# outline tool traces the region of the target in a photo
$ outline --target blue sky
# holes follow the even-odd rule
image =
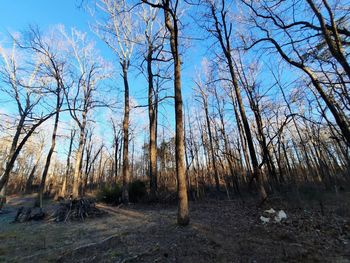
[[[38,25],[41,30],[44,31],[57,24],[63,24],[68,29],[74,27],[81,31],[88,32],[89,38],[93,40],[103,56],[108,60],[113,61],[115,56],[110,50],[90,29],[90,25],[94,23],[94,20],[87,11],[82,8],[77,8],[81,0],[0,0],[0,39],[6,36],[7,32],[22,31],[28,28],[29,25]],[[186,50],[183,61],[183,90],[185,96],[189,95],[193,86],[192,77],[195,69],[200,67],[200,63],[205,50],[198,45],[201,41],[192,41],[190,50]],[[131,90],[135,97],[143,97],[144,91]],[[135,74],[131,75],[131,82],[136,76],[136,71]],[[186,28],[191,31],[191,24]],[[134,83],[138,87],[141,83]]]
[[[83,10],[76,8],[79,2],[74,0],[49,0],[51,1],[43,0],[0,0],[0,29],[3,33],[4,30],[16,30],[25,28],[29,24],[36,24],[44,29],[52,25],[61,23],[69,27],[76,27],[84,30],[88,30],[88,22],[90,19],[89,15]]]
[[[81,0],[0,0],[0,42],[8,37],[8,33],[19,32],[26,30],[29,25],[36,25],[44,32],[54,25],[63,24],[67,30],[73,27],[81,31],[87,32],[90,39],[94,41],[102,56],[109,61],[115,62],[116,55],[91,31],[90,26],[94,23],[94,19],[87,11],[82,8],[77,8]],[[205,49],[199,47],[203,44],[198,41],[192,41],[191,48],[187,49],[182,60],[184,61],[182,75],[183,93],[185,100],[191,96],[193,84],[194,71],[199,68]],[[143,77],[137,71],[132,69],[129,78],[131,92],[131,96],[140,104],[146,104],[147,85]],[[174,122],[174,111],[170,101],[162,107],[163,111],[159,116],[160,125],[166,126],[168,128],[167,134],[171,136]],[[107,134],[111,131],[109,126],[110,120],[106,118],[105,112],[96,112],[95,119],[100,126],[101,137],[106,137],[105,130]],[[110,95],[117,97],[118,93],[117,89],[122,90],[121,78],[115,82],[115,93]],[[134,119],[133,122],[140,125],[147,122],[146,114],[143,114],[144,118]],[[139,139],[139,143],[143,142],[145,134],[141,134]],[[168,93],[172,93],[172,82],[169,82],[170,88]],[[116,62],[116,70],[119,70],[119,66]],[[186,29],[191,30],[191,24]],[[123,97],[120,93],[118,97]],[[143,111],[146,113],[146,107]],[[9,109],[7,105],[4,107]]]

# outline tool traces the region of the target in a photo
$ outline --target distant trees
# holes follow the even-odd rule
[[[94,107],[105,106],[103,102],[94,97],[100,80],[108,75],[108,65],[101,70],[102,61],[93,51],[93,46],[86,41],[85,35],[77,31],[72,30],[72,36],[68,36],[63,29],[54,28],[55,37],[47,35],[43,36],[37,28],[30,28],[24,35],[24,39],[16,38],[11,53],[1,47],[2,60],[1,69],[2,82],[8,84],[2,89],[16,104],[19,117],[15,119],[15,128],[10,150],[7,154],[6,166],[0,179],[0,186],[3,195],[5,195],[5,189],[16,160],[25,144],[41,124],[54,117],[53,129],[50,147],[42,173],[39,195],[41,200],[45,188],[47,175],[49,170],[52,156],[56,145],[60,113],[64,110],[62,106],[65,100],[72,117],[78,125],[80,132],[79,145],[76,160],[73,193],[75,197],[79,195],[80,174],[84,142],[88,115]],[[35,163],[29,175],[27,182],[27,191],[31,192],[31,187],[38,164]],[[16,58],[20,52],[28,56],[28,61],[23,61]],[[36,158],[38,163],[41,154],[38,154]],[[66,192],[63,186],[62,193]],[[35,61],[34,65],[31,60]]]
[[[67,156],[66,167],[65,171],[61,188],[59,194],[62,197],[66,197],[67,193],[67,187],[69,180],[69,176],[71,172],[71,157],[74,139],[76,134],[76,130],[75,129],[71,129],[70,133],[69,142],[69,147]]]
[[[251,129],[248,120],[245,107],[244,107],[241,93],[242,92],[238,82],[238,75],[234,66],[235,63],[232,52],[233,50],[231,41],[233,25],[228,16],[228,11],[225,0],[217,1],[218,2],[208,1],[207,0],[209,24],[207,30],[217,39],[226,60],[225,62],[229,73],[231,84],[235,93],[235,97],[238,107],[241,120],[247,143],[254,174],[253,177],[257,180],[261,200],[265,200],[267,196],[263,183],[261,171],[259,165],[255,146],[254,145]]]
[[[338,96],[348,97],[348,88],[346,82],[350,79],[349,70],[349,64],[346,57],[345,51],[347,47],[346,41],[342,41],[350,36],[344,24],[344,19],[346,16],[340,8],[338,8],[340,3],[334,3],[332,8],[327,1],[323,1],[319,8],[314,1],[310,0],[292,5],[281,3],[274,5],[265,1],[257,2],[241,0],[247,8],[247,20],[256,30],[252,33],[257,35],[262,33],[264,37],[257,37],[253,36],[252,40],[247,39],[247,48],[251,48],[259,43],[264,42],[270,43],[272,46],[287,63],[293,67],[299,69],[308,76],[317,93],[322,99],[333,116],[343,137],[348,145],[350,141],[350,127],[348,119],[346,115],[343,103],[349,104]],[[294,22],[288,22],[287,17],[292,17]],[[297,14],[293,10],[298,10]],[[327,91],[331,91],[331,95]]]
[[[310,184],[336,191],[349,181],[350,159],[349,31],[347,27],[349,16],[348,9],[339,2],[326,0],[294,2],[210,0],[206,1],[150,0],[121,1],[111,0],[96,0],[96,22],[94,30],[114,53],[120,80],[111,79],[110,65],[101,57],[87,35],[74,29],[69,32],[60,27],[45,33],[30,29],[25,38],[18,36],[13,37],[13,46],[0,46],[0,87],[1,99],[10,106],[8,112],[0,108],[2,119],[0,123],[0,195],[4,196],[6,185],[12,191],[32,192],[37,189],[40,180],[40,195],[56,187],[56,195],[77,197],[91,190],[122,187],[122,202],[129,203],[129,183],[140,178],[149,183],[148,201],[166,201],[179,199],[177,223],[186,226],[189,222],[188,198],[195,200],[209,196],[232,199],[236,197],[245,198],[246,193],[259,194],[260,202],[268,200],[268,196],[286,188]],[[122,88],[122,114],[118,115],[115,107],[100,114],[98,108],[108,106],[100,92],[110,86],[109,97],[117,97],[119,83]],[[193,54],[183,54],[184,42],[191,42]],[[195,71],[191,64],[196,64],[201,59],[202,69]],[[48,134],[52,137],[50,143],[41,139]],[[168,113],[173,107],[175,111],[174,119]],[[205,53],[205,58],[199,58],[199,53]],[[42,130],[44,122],[51,124]]]
[[[202,106],[204,111],[206,124],[207,132],[209,139],[209,148],[211,163],[210,163],[213,169],[214,177],[215,181],[216,189],[219,193],[220,189],[220,184],[218,171],[217,166],[216,158],[216,154],[214,150],[213,136],[212,131],[212,125],[210,120],[209,111],[209,104],[208,100],[209,94],[208,86],[211,81],[214,81],[210,77],[211,72],[206,72],[205,71],[204,76],[211,79],[206,79],[204,84],[200,79],[196,82],[198,89],[199,96],[202,104]],[[208,68],[205,69],[208,70]]]

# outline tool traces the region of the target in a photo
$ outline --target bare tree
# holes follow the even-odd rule
[[[219,193],[220,189],[220,184],[218,171],[216,161],[214,147],[211,123],[209,113],[209,104],[208,100],[209,92],[209,83],[212,82],[212,78],[210,75],[209,69],[205,67],[204,71],[205,70],[204,74],[205,78],[204,82],[199,78],[196,82],[198,89],[199,96],[201,100],[202,106],[204,110],[206,123],[207,131],[209,139],[209,145],[211,157],[211,162],[213,169],[214,173],[214,177],[216,186],[216,189]]]
[[[64,87],[65,61],[59,53],[59,49],[62,48],[62,41],[56,38],[43,37],[38,29],[31,28],[27,33],[28,35],[28,41],[21,47],[24,48],[30,49],[39,56],[41,66],[38,70],[38,74],[43,78],[42,85],[46,94],[51,94],[56,98],[55,109],[55,115],[54,124],[51,141],[51,146],[48,153],[41,179],[40,187],[38,196],[39,200],[40,208],[42,208],[42,202],[43,192],[45,188],[46,178],[50,167],[51,159],[55,149],[58,126],[60,113],[64,97]]]
[[[16,104],[18,112],[18,117],[15,117],[15,130],[5,167],[0,179],[0,189],[1,195],[5,196],[7,183],[16,160],[23,147],[31,136],[39,126],[56,114],[56,111],[45,111],[47,110],[39,107],[42,100],[42,86],[35,86],[39,84],[38,79],[40,78],[38,75],[39,69],[42,65],[40,58],[36,57],[36,54],[27,53],[29,57],[35,61],[34,68],[31,63],[23,61],[24,65],[19,65],[20,61],[18,57],[19,54],[17,50],[19,42],[18,39],[15,39],[11,53],[7,53],[4,48],[0,46],[0,51],[2,58],[2,62],[0,72],[3,82],[8,84],[2,91],[10,97]],[[28,74],[28,69],[30,73]]]
[[[232,52],[232,45],[231,40],[233,24],[228,17],[228,10],[224,0],[219,1],[207,1],[208,14],[207,14],[210,24],[206,26],[208,31],[217,39],[224,55],[229,73],[231,81],[237,102],[247,142],[254,174],[254,178],[256,179],[261,200],[265,200],[267,196],[262,180],[262,176],[258,161],[256,150],[254,144],[250,126],[248,120],[242,98],[241,91],[238,81],[238,76],[234,66],[234,60]]]
[[[342,18],[336,21],[333,13],[327,1],[322,2],[327,11],[329,18],[331,24],[328,24],[319,9],[312,0],[306,1],[311,9],[319,24],[314,24],[313,20],[305,19],[310,16],[304,12],[306,3],[302,2],[287,6],[281,2],[276,5],[270,4],[266,1],[262,1],[258,3],[242,0],[242,3],[248,8],[247,15],[247,21],[258,31],[253,31],[254,34],[251,39],[244,38],[247,43],[245,48],[249,49],[260,43],[269,43],[277,52],[286,63],[302,71],[310,80],[312,85],[325,103],[333,116],[336,123],[345,142],[349,145],[350,139],[350,125],[342,104],[343,99],[336,99],[339,95],[338,86],[342,87],[341,90],[341,96],[347,97],[348,91],[345,82],[349,80],[349,65],[345,58],[345,54],[343,50],[344,44],[340,39],[340,34],[348,38],[349,33],[342,25]],[[340,73],[336,66],[338,62],[344,70],[346,75]],[[294,22],[288,23],[289,20],[284,17],[293,17]],[[334,78],[340,78],[340,83],[335,86],[336,79],[332,80]],[[326,89],[328,89],[333,93],[329,95]],[[263,33],[258,37],[253,37],[259,33]],[[297,15],[294,10],[300,10]],[[343,19],[347,16],[345,13]],[[328,48],[325,50],[325,44]]]
[[[174,83],[175,105],[175,119],[176,125],[175,134],[176,154],[175,152],[176,160],[176,169],[178,188],[179,203],[178,210],[178,225],[189,225],[188,199],[185,169],[185,151],[183,109],[181,82],[181,61],[179,47],[180,47],[179,40],[179,18],[178,14],[179,2],[178,0],[163,0],[158,3],[153,3],[146,0],[141,1],[155,8],[160,8],[164,14],[164,22],[167,30],[170,36],[170,45],[174,66]]]
[[[131,17],[133,16],[125,0],[118,1],[114,0],[98,0],[97,5],[104,15],[104,21],[98,21],[97,24],[96,30],[101,39],[117,54],[122,71],[122,75],[124,87],[124,107],[123,130],[123,185],[122,198],[124,203],[129,203],[128,188],[130,174],[129,153],[129,127],[130,105],[129,85],[128,74],[135,43],[137,40],[137,26],[136,21]]]
[[[99,82],[108,76],[108,67],[101,58],[94,51],[94,46],[86,38],[86,34],[73,30],[71,36],[70,36],[62,30],[62,33],[69,43],[71,56],[71,76],[73,83],[72,87],[69,89],[65,89],[65,95],[70,114],[76,123],[79,129],[79,140],[74,171],[74,177],[72,194],[74,198],[78,197],[82,182],[81,177],[82,162],[85,142],[86,142],[86,129],[89,115],[93,109],[97,107],[105,106],[107,105],[96,97],[100,83]]]

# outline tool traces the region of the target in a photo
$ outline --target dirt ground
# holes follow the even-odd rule
[[[57,223],[46,221],[22,223],[11,223],[17,207],[32,203],[32,197],[11,197],[5,209],[0,215],[0,262],[196,262],[344,262],[350,262],[350,199],[348,194],[340,199],[345,202],[314,203],[307,206],[291,205],[280,200],[270,202],[263,207],[258,208],[253,202],[247,201],[243,204],[240,200],[226,201],[191,202],[191,224],[185,228],[176,225],[176,206],[154,205],[131,205],[127,207],[115,207],[99,204],[99,208],[103,209],[109,213],[101,218],[89,218],[82,222]],[[281,223],[270,222],[264,225],[259,219],[266,209],[272,208],[276,210],[283,209],[289,217]]]

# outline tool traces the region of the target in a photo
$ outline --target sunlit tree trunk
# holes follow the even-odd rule
[[[68,180],[71,170],[71,162],[70,162],[72,150],[73,144],[74,139],[76,131],[74,128],[73,130],[71,130],[70,142],[69,147],[66,164],[66,169],[63,181],[62,186],[60,193],[61,198],[62,197],[65,197],[67,193],[67,186]]]
[[[178,207],[178,216],[177,221],[179,225],[189,225],[189,212],[186,180],[185,167],[184,133],[182,93],[181,84],[181,64],[179,51],[178,34],[179,33],[178,26],[178,21],[177,14],[172,12],[170,8],[170,0],[165,0],[164,12],[166,29],[170,32],[170,43],[172,56],[174,60],[174,82],[175,104],[175,120],[176,124],[175,133],[175,147],[176,170],[178,189],[179,204]]]
[[[122,178],[123,182],[122,191],[122,200],[125,205],[129,202],[129,196],[128,189],[130,173],[129,156],[129,113],[130,109],[129,102],[129,93],[128,72],[129,62],[124,60],[122,66],[123,71],[124,91],[124,108],[123,131],[123,157]]]
[[[148,36],[148,46],[147,63],[148,85],[148,103],[149,125],[149,166],[150,188],[150,195],[152,200],[155,200],[157,197],[157,109],[158,104],[156,100],[157,98],[154,87],[154,78],[152,70],[152,66],[153,46],[151,41]]]
[[[82,161],[84,148],[85,136],[86,135],[85,130],[86,125],[87,121],[87,112],[83,110],[82,115],[82,120],[81,124],[79,128],[80,133],[79,136],[79,142],[77,151],[76,156],[76,160],[74,170],[73,181],[73,185],[72,194],[73,198],[78,198],[80,194],[81,174]]]

